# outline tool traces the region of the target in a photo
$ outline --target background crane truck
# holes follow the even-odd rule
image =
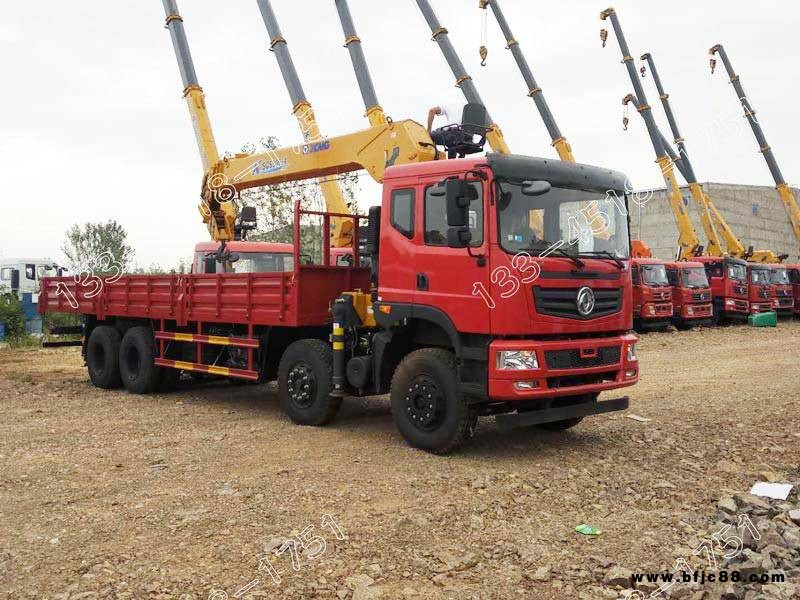
[[[634,258],[632,261],[633,305],[634,327],[640,331],[658,329],[666,329],[673,321],[672,288],[668,280],[665,262],[651,258]]]
[[[751,316],[773,311],[774,307],[774,294],[771,282],[772,278],[772,270],[771,266],[757,263],[748,263],[747,267],[749,288],[749,311]]]
[[[749,301],[748,266],[745,260],[728,257],[715,257],[701,256],[692,260],[705,266],[707,276],[711,286],[713,302],[713,313],[712,317],[714,324],[718,324],[747,321],[750,311]]]
[[[703,264],[695,261],[681,261],[666,263],[667,277],[672,288],[673,322],[678,329],[687,329],[697,325],[710,325],[713,321],[713,311],[712,290]]]
[[[779,317],[792,318],[795,310],[795,303],[794,292],[790,274],[790,268],[786,265],[771,265],[772,267],[770,278],[771,289],[773,297],[773,308]]]
[[[540,425],[557,431],[576,425],[584,416],[627,408],[627,397],[598,401],[600,392],[631,386],[640,376],[631,321],[630,243],[627,218],[608,197],[625,198],[625,176],[608,169],[516,155],[466,156],[480,151],[484,142],[444,149],[466,157],[444,160],[422,126],[410,120],[378,125],[362,132],[331,138],[326,149],[307,154],[285,149],[221,159],[217,154],[210,122],[174,0],[163,0],[204,167],[201,212],[216,247],[213,259],[224,266],[238,263],[236,243],[253,224],[252,210],[238,209],[235,199],[247,187],[326,176],[363,169],[383,179],[382,203],[369,211],[367,242],[372,268],[360,267],[362,216],[295,209],[291,269],[262,272],[224,272],[158,276],[127,275],[108,281],[94,294],[69,277],[43,280],[39,311],[79,313],[85,317],[83,351],[92,384],[105,389],[122,386],[136,394],[172,388],[183,370],[252,381],[278,380],[280,402],[291,419],[298,424],[322,425],[332,421],[344,397],[390,393],[392,413],[398,428],[409,444],[438,454],[454,450],[471,434],[480,415],[495,415],[501,426]],[[608,238],[570,239],[568,222],[600,204],[613,217]],[[323,257],[315,264],[302,260],[301,221],[306,214],[320,217]],[[351,264],[330,264],[332,219],[349,222]],[[480,106],[471,106],[473,132],[481,114],[484,136],[491,132]],[[535,214],[544,224],[544,237],[535,237],[528,227]]]
[[[794,293],[794,314],[796,319],[800,314],[800,264],[791,264],[793,265],[788,265],[790,281],[791,281]]]

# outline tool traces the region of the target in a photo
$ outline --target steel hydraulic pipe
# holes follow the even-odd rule
[[[366,115],[373,126],[386,124],[387,120],[383,110],[379,103],[363,49],[361,40],[357,34],[347,0],[334,0],[345,37],[345,46],[349,52],[366,111]]]
[[[562,133],[551,111],[541,88],[538,84],[519,44],[512,32],[509,24],[501,8],[498,0],[480,0],[480,8],[485,9],[490,7],[506,40],[507,47],[511,52],[517,64],[521,74],[528,88],[528,96],[532,98],[535,104],[561,160],[574,163],[575,159],[569,143]]]
[[[416,0],[419,7],[432,32],[433,40],[436,41],[456,80],[456,86],[460,88],[468,103],[479,104],[486,106],[480,96],[474,83],[465,68],[449,38],[448,30],[442,26],[428,0]],[[487,118],[489,122],[489,130],[487,138],[492,148],[499,153],[507,154],[511,152],[497,124],[493,121],[487,110]]]

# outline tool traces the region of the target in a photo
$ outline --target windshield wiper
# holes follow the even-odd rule
[[[576,256],[569,253],[560,247],[550,247],[550,254],[556,254],[562,257],[570,259],[579,269],[584,269],[585,263]],[[547,251],[547,249],[544,250]]]
[[[586,254],[593,255],[604,256],[614,261],[621,271],[625,269],[625,264],[618,257],[611,253],[607,251],[596,251],[591,253]]]

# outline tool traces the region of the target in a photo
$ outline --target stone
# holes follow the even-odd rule
[[[790,510],[788,513],[788,517],[798,525],[800,525],[800,508],[794,510]]]
[[[604,583],[607,585],[624,587],[625,588],[631,587],[631,572],[618,566],[616,566],[609,569],[606,573],[604,579]]]
[[[552,576],[550,566],[545,566],[537,568],[532,577],[533,581],[542,582],[546,582],[550,580]]]
[[[365,574],[357,574],[349,577],[345,579],[345,584],[351,589],[370,586],[374,581],[372,578]]]
[[[726,513],[731,514],[735,514],[739,511],[735,500],[731,497],[723,497],[717,504],[717,508]]]

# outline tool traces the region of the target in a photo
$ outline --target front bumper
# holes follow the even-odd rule
[[[673,315],[673,307],[672,303],[646,303],[642,305],[640,315],[639,313],[639,318],[643,320],[656,320],[670,319]]]
[[[705,304],[690,304],[684,305],[681,309],[680,316],[682,320],[710,319],[713,315],[713,308],[711,303]]]
[[[770,312],[774,310],[774,303],[771,301],[765,301],[761,302],[750,302],[750,314],[759,314],[767,312]]]
[[[745,318],[750,312],[749,300],[737,298],[725,298],[722,307],[723,313],[730,315],[740,315]]]
[[[628,348],[638,340],[634,335],[623,335],[618,337],[553,341],[517,340],[495,340],[489,346],[489,399],[494,400],[513,401],[573,396],[600,392],[634,385],[639,379],[639,360],[628,361]],[[531,350],[536,352],[538,368],[526,370],[499,369],[497,363],[498,351]]]

